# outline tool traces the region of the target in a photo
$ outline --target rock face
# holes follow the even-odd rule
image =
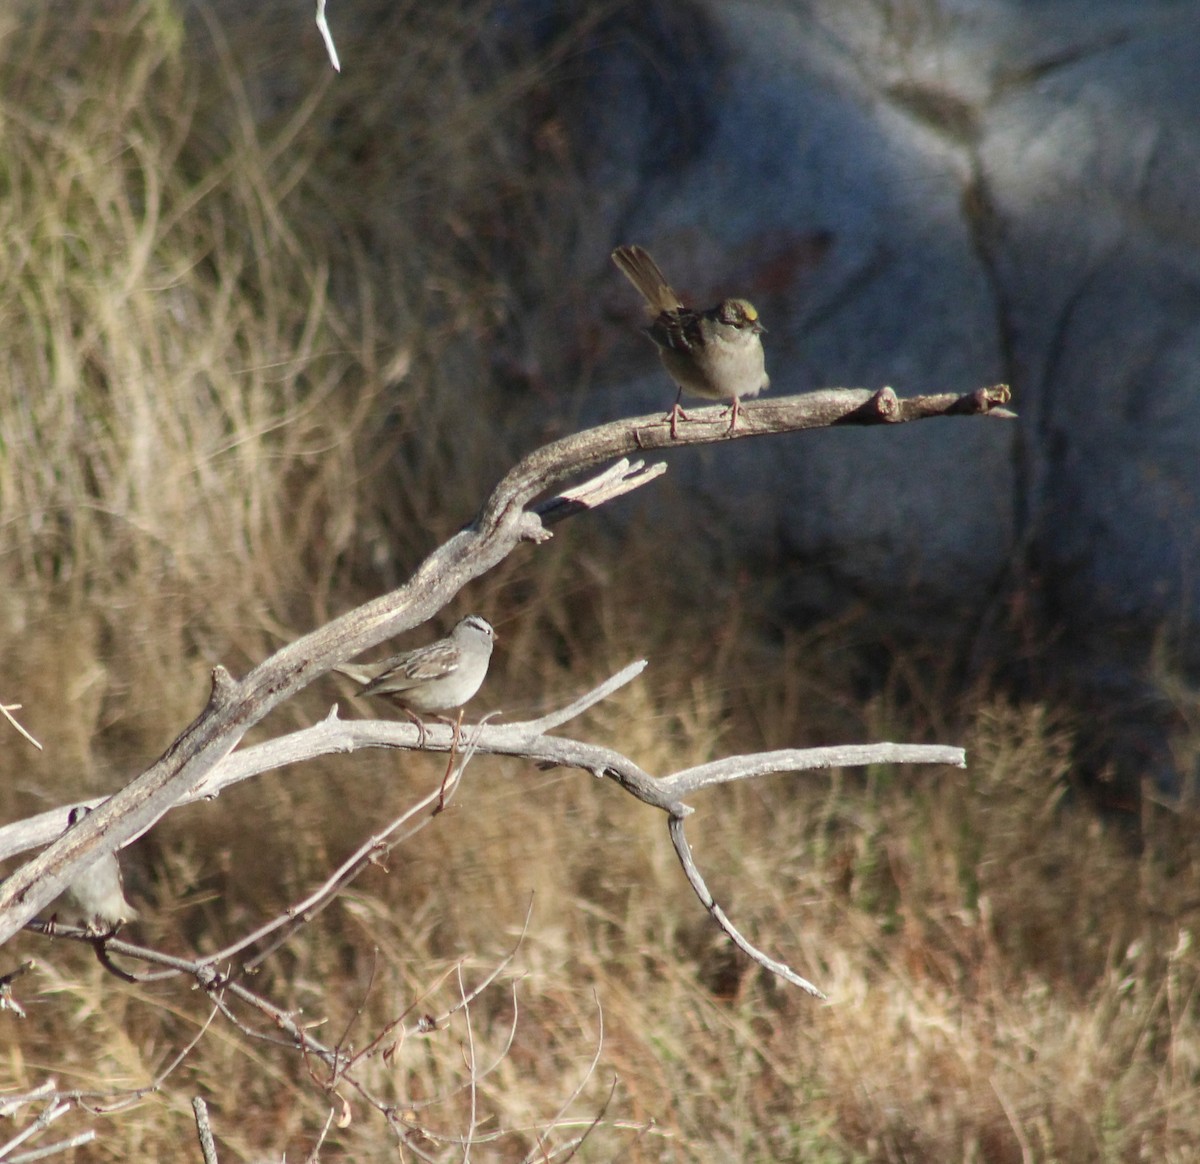
[[[901,395],[1011,384],[1018,423],[922,423],[897,430],[805,433],[674,458],[672,479],[688,502],[672,518],[725,541],[771,588],[785,614],[825,616],[849,601],[866,603],[930,636],[1009,621],[1031,642],[1030,658],[1054,641],[1057,680],[1082,691],[1100,721],[1112,723],[1154,697],[1140,685],[1151,642],[1166,627],[1186,664],[1200,668],[1200,409],[1200,6],[1169,0],[656,0],[612,8],[581,38],[577,9],[540,0],[496,0],[470,41],[475,62],[538,63],[512,188],[537,188],[538,212],[519,223],[492,181],[482,200],[495,217],[471,238],[493,248],[508,323],[479,342],[480,361],[516,386],[502,403],[506,421],[555,435],[568,426],[668,407],[674,394],[651,348],[636,332],[638,305],[607,257],[617,243],[643,244],[694,306],[746,296],[763,320],[772,394],[890,385]],[[385,88],[361,137],[364,197],[377,190],[376,212],[363,211],[372,239],[388,239],[387,215],[412,213],[390,179],[405,176],[404,148],[436,123],[437,92],[395,100]],[[343,63],[385,86],[396,78],[364,54],[390,4],[361,0],[338,10]],[[255,108],[264,119],[294,105],[312,77],[288,80],[286,64],[251,70]],[[266,20],[267,7],[217,3],[229,21]],[[557,38],[571,21],[569,61],[556,73]],[[452,217],[437,204],[424,206],[435,233]],[[328,67],[312,32],[313,69]],[[494,416],[495,400],[481,400],[473,415]],[[1136,767],[1168,767],[1163,750]],[[329,126],[340,143],[351,138],[340,119]]]
[[[900,433],[821,433],[721,450],[720,464],[694,474],[714,514],[724,514],[750,542],[773,537],[787,556],[821,562],[826,583],[937,609],[993,589],[1018,558],[1036,574],[1042,600],[1085,654],[1094,636],[1119,623],[1143,641],[1164,621],[1190,628],[1200,612],[1200,196],[1200,9],[1175,3],[977,0],[906,6],[847,0],[784,5],[724,0],[698,9],[708,15],[689,39],[667,29],[657,48],[677,47],[672,69],[642,67],[618,50],[600,69],[594,141],[610,177],[621,242],[642,242],[696,302],[736,293],[754,301],[766,326],[772,393],[890,384],[902,395],[1010,382],[1020,424],[919,425]],[[655,360],[642,353],[645,381],[631,390],[639,407],[670,399]]]

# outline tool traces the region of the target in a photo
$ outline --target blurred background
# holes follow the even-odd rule
[[[698,307],[737,293],[760,308],[774,393],[891,384],[902,396],[1010,382],[1020,422],[959,420],[748,441],[673,454],[664,480],[515,554],[397,649],[427,641],[477,610],[501,635],[487,684],[468,712],[518,718],[561,704],[638,656],[650,668],[568,732],[618,749],[657,775],[738,751],[884,740],[965,745],[969,770],[885,769],[776,777],[698,796],[688,833],[711,888],[748,937],[831,994],[822,1006],[733,953],[684,884],[661,821],[600,780],[482,758],[451,808],[267,962],[254,987],[335,1035],[353,1021],[359,1046],[397,1015],[452,1007],[459,964],[477,982],[521,940],[513,963],[469,1010],[476,1055],[495,1069],[469,1088],[465,1019],[363,1067],[397,1106],[396,1127],[363,1106],[324,1145],[328,1159],[460,1159],[474,1101],[490,1160],[550,1159],[598,1117],[584,1159],[662,1161],[1193,1160],[1200,1145],[1196,829],[1197,323],[1200,12],[1179,3],[787,2],[448,0],[440,5],[335,0],[328,13],[344,72],[332,73],[307,3],[10,3],[0,15],[0,303],[7,354],[0,378],[0,693],[44,751],[0,723],[0,802],[6,822],[120,788],[151,763],[202,707],[217,662],[240,675],[281,645],[393,586],[467,520],[517,457],[580,426],[669,407],[674,392],[639,327],[638,301],[607,258],[616,243],[641,242]],[[438,784],[445,761],[360,752],[273,774],[176,813],[122,855],[139,938],[180,955],[216,950],[298,900],[371,831]],[[5,1031],[0,1086],[141,1087],[199,1030],[208,1008],[178,984],[132,987],[104,974],[87,949],[24,935],[5,953],[39,962]],[[223,1160],[303,1159],[332,1103],[300,1061],[214,1026],[159,1093],[105,1119],[80,1160],[175,1158],[192,1136],[190,1096],[208,1099]],[[252,740],[360,709],[330,676],[272,715]]]

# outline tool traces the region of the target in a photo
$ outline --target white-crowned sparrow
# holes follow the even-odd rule
[[[639,246],[619,246],[612,254],[613,261],[639,292],[655,319],[644,330],[658,347],[660,358],[680,392],[700,397],[731,400],[730,433],[736,428],[741,398],[754,396],[769,386],[761,337],[765,330],[753,305],[744,299],[726,299],[706,311],[698,311],[684,306],[651,256]],[[683,415],[678,396],[671,415],[671,435],[675,438],[677,419]]]
[[[417,724],[419,731],[418,747],[424,747],[425,727],[420,714],[434,714],[459,708],[475,695],[487,674],[495,637],[493,627],[479,615],[469,615],[456,624],[449,637],[374,664],[340,666],[337,670],[363,685],[358,696],[385,696],[398,705]]]
[[[113,853],[107,853],[69,885],[55,902],[54,913],[65,915],[64,920],[75,923],[92,933],[112,935],[125,923],[137,918],[137,912],[124,898],[123,880],[117,856]],[[78,806],[71,809],[68,818],[68,828],[72,827],[92,811],[88,806]]]

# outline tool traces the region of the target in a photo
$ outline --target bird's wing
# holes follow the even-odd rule
[[[450,675],[459,668],[461,655],[457,647],[448,643],[435,643],[395,657],[379,665],[379,673],[365,685],[359,695],[399,693],[425,683]]]

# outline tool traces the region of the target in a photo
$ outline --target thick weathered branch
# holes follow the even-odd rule
[[[497,485],[476,519],[427,558],[404,586],[354,610],[285,647],[237,681],[217,667],[208,705],[152,767],[100,806],[95,812],[0,884],[0,944],[6,941],[103,852],[116,850],[173,806],[230,754],[251,727],[321,674],[387,639],[433,618],[468,582],[495,567],[524,540],[541,541],[550,536],[533,506],[537,498],[566,480],[614,460],[646,451],[837,425],[892,424],[938,416],[993,414],[1007,416],[1008,389],[998,386],[962,396],[932,396],[898,400],[892,390],[829,390],[800,396],[751,402],[743,407],[739,428],[730,433],[719,408],[700,409],[678,427],[677,439],[661,415],[612,422],[559,440],[527,454]],[[564,495],[567,511],[576,499]]]
[[[633,663],[566,706],[530,721],[470,728],[469,745],[474,752],[526,759],[542,767],[574,768],[615,782],[643,802],[669,814],[686,796],[710,786],[773,773],[892,763],[964,766],[963,750],[955,747],[885,743],[784,750],[725,758],[659,778],[647,773],[625,755],[606,747],[546,733],[571,720],[641,674],[646,665],[644,660]],[[321,723],[236,752],[211,771],[202,784],[181,799],[180,804],[215,798],[226,788],[262,773],[330,754],[354,752],[366,748],[416,749],[419,730],[408,721],[339,719],[335,708]],[[0,861],[49,843],[61,834],[68,812],[60,808],[0,828]],[[449,752],[455,731],[442,724],[427,725],[425,751]],[[104,802],[99,799],[88,802],[94,808]]]
[[[341,721],[335,707],[321,723],[233,753],[211,771],[202,783],[178,801],[182,805],[215,798],[223,789],[266,772],[333,753],[347,753],[371,747],[417,749],[419,730],[408,721]],[[530,721],[481,730],[468,727],[470,747],[477,748],[481,738],[488,738],[487,753],[521,755],[521,741],[534,739],[576,717],[637,677],[647,664],[640,659],[565,706]],[[67,822],[68,810],[63,806],[0,828],[0,861],[48,844],[60,836]],[[428,724],[425,751],[449,751],[455,735],[452,728],[438,724]],[[94,809],[105,802],[103,797],[81,802]]]
[[[478,752],[507,755],[532,761],[542,767],[573,767],[613,781],[646,804],[667,813],[669,835],[687,879],[714,920],[738,947],[761,965],[819,998],[825,997],[816,986],[753,946],[737,929],[713,897],[693,859],[684,833],[683,820],[693,811],[681,798],[711,786],[776,773],[884,763],[933,763],[965,767],[964,752],[958,747],[882,744],[782,750],[730,757],[656,779],[614,749],[544,734],[582,712],[641,673],[646,663],[639,660],[562,709],[529,722],[498,726],[483,723],[470,728],[462,755],[454,755],[461,742],[455,729],[440,725],[427,728],[425,749],[450,751],[452,767],[439,787],[358,848],[328,879],[302,902],[233,945],[196,963],[209,970],[228,962],[246,948],[271,938],[268,946],[245,966],[252,970],[296,930],[309,922],[368,864],[429,822],[453,793],[467,763]],[[237,753],[213,771],[191,798],[215,797],[222,788],[256,774],[332,752],[371,747],[414,748],[419,732],[413,724],[388,721],[341,721],[333,711],[322,723]],[[97,943],[97,954],[112,973],[129,977],[108,960],[109,943]]]

